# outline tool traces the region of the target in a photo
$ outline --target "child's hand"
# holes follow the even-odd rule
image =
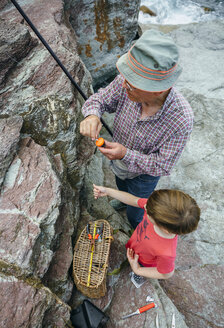
[[[127,257],[131,267],[133,271],[133,272],[137,274],[137,272],[140,266],[138,262],[139,255],[135,254],[134,250],[128,248],[127,251]]]
[[[106,190],[106,188],[102,186],[97,186],[93,184],[93,188],[94,198],[97,199],[100,197],[106,196],[107,195]]]
[[[128,259],[133,260],[134,258],[135,253],[133,249],[129,249],[128,247],[127,251],[127,255]]]

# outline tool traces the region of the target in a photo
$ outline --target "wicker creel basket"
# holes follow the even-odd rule
[[[79,237],[75,246],[74,252],[73,263],[73,273],[74,281],[78,290],[82,292],[86,296],[93,298],[99,298],[105,295],[106,291],[106,276],[108,264],[110,247],[112,239],[112,229],[110,225],[107,221],[103,220],[96,220],[98,221],[93,221],[88,224],[89,232],[92,238],[91,240],[88,237],[87,227],[83,230]],[[100,229],[102,229],[102,233],[98,239],[93,238],[95,238]]]

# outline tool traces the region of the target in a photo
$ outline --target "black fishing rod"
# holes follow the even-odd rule
[[[82,90],[72,77],[71,75],[59,59],[46,41],[42,36],[34,25],[16,1],[15,0],[11,0],[11,1],[19,12],[23,17],[28,24],[37,36],[39,39],[49,52],[67,76],[75,87],[77,89],[84,99],[85,100],[87,100],[88,99],[84,92]],[[102,118],[100,118],[101,121],[104,126],[110,135],[113,136],[113,134],[111,130]]]

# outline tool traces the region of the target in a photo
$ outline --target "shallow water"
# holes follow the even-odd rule
[[[189,0],[184,1],[178,0],[142,0],[140,5],[145,5],[155,13],[157,14],[156,18],[147,14],[143,14],[140,10],[139,17],[139,22],[143,24],[151,23],[154,24],[166,24],[170,25],[177,24],[187,24],[195,22],[214,20],[223,16],[224,6],[224,1],[217,1],[216,5],[212,9],[212,11],[206,11],[200,5]]]

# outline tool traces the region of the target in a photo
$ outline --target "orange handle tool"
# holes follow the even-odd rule
[[[99,237],[99,236],[98,232],[95,236],[96,241]]]
[[[140,314],[152,308],[156,307],[155,303],[150,303],[140,308],[136,311],[130,314],[124,316],[120,319],[125,319],[130,317],[136,315]]]
[[[92,235],[90,234],[89,225],[90,224],[87,224],[86,229],[88,235],[88,239],[91,240],[92,239]]]
[[[97,141],[95,142],[97,147],[104,147],[105,141],[104,143],[104,138],[101,137],[95,140]]]
[[[155,303],[151,303],[149,304],[148,304],[140,308],[139,307],[139,312],[142,313],[150,309],[155,307]]]

